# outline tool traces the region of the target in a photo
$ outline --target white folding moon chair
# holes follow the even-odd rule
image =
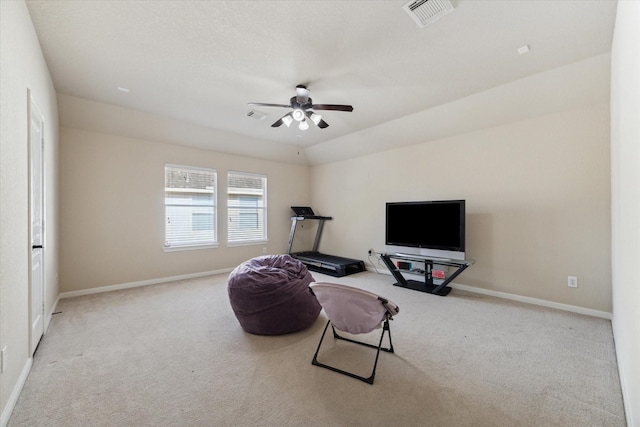
[[[323,331],[322,336],[312,360],[312,364],[373,384],[380,350],[392,353],[394,352],[390,333],[389,320],[400,311],[398,306],[391,301],[371,292],[361,289],[339,284],[320,282],[310,283],[309,289],[316,297],[329,319]],[[317,357],[329,325],[331,324],[334,338],[370,347],[376,348],[377,352],[371,375],[368,378],[318,362]],[[352,334],[362,334],[371,332],[382,325],[382,332],[377,346],[363,342],[350,339],[339,335],[336,330]],[[386,332],[389,340],[389,348],[382,348],[382,342]]]

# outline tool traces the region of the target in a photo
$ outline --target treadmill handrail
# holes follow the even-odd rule
[[[291,219],[302,220],[308,219],[323,220],[331,220],[332,218],[333,217],[324,216],[312,215],[308,215],[306,216],[292,216]]]
[[[318,220],[319,223],[314,242],[312,250],[314,252],[318,252],[319,243],[323,228],[325,220],[331,220],[332,217],[313,215],[314,216],[291,216],[292,225],[291,227],[288,245],[287,254],[291,254],[291,250],[294,238],[296,227],[298,221],[304,221],[305,219],[309,219]]]

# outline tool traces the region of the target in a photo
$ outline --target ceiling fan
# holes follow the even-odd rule
[[[258,106],[290,108],[293,110],[282,117],[271,125],[271,127],[280,127],[283,123],[288,127],[295,121],[299,122],[299,130],[305,130],[309,128],[308,121],[311,121],[320,128],[323,129],[329,126],[327,122],[323,120],[321,116],[312,110],[327,110],[351,112],[354,108],[350,105],[326,104],[314,104],[311,98],[309,97],[310,91],[305,85],[298,85],[296,88],[296,96],[292,97],[289,104],[256,103],[251,101],[248,105]]]

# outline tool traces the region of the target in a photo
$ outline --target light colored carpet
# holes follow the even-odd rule
[[[314,278],[361,287],[388,297],[399,305],[401,311],[390,324],[396,354],[381,353],[374,386],[315,366],[310,363],[326,320],[323,312],[311,328],[296,334],[272,337],[250,335],[241,329],[229,305],[226,287],[227,274],[61,300],[48,332],[37,351],[32,370],[8,426],[393,426],[625,426],[624,415],[610,321],[456,290],[446,298],[394,287],[392,277],[365,272],[339,279],[314,273]],[[334,344],[331,337],[320,360],[368,371],[376,350],[341,342]]]

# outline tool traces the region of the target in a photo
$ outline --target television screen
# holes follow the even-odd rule
[[[445,201],[400,202],[386,203],[386,232],[385,237],[387,245],[435,249],[464,252],[465,248],[465,200],[449,200]]]

